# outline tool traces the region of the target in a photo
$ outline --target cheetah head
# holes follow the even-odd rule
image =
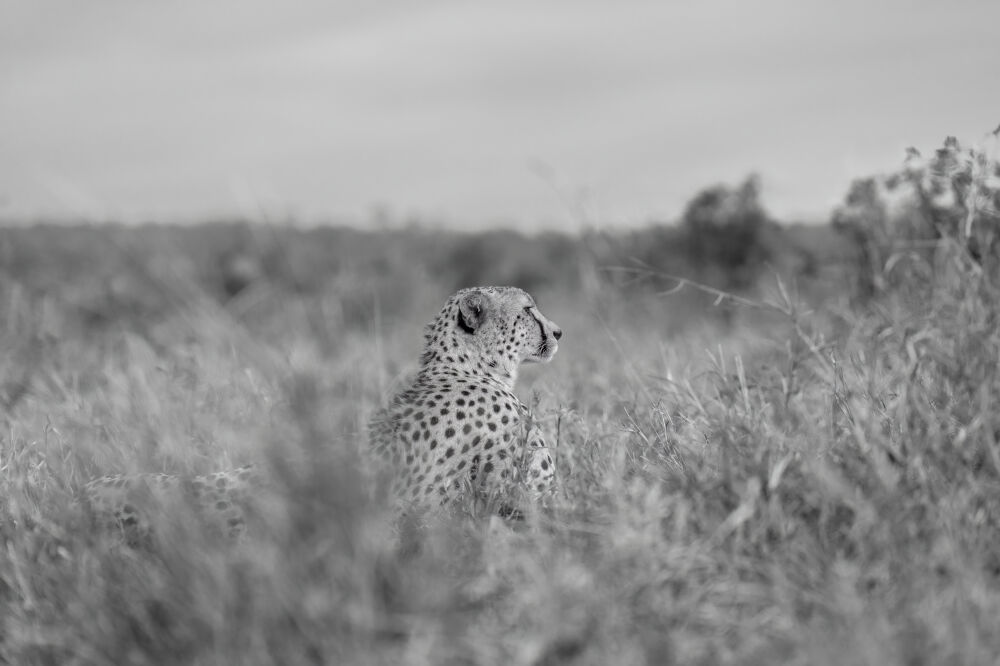
[[[485,371],[498,373],[514,379],[519,364],[527,362],[549,362],[557,352],[562,330],[540,312],[534,299],[521,289],[513,287],[477,287],[462,290],[452,296],[436,319],[428,328],[425,360],[439,360],[459,364],[482,364]]]

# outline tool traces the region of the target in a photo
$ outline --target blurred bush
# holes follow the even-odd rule
[[[751,176],[738,186],[715,185],[700,192],[688,204],[682,218],[682,227],[686,231],[688,244],[697,274],[717,287],[733,290],[746,289],[755,283],[760,270],[770,257],[770,249],[763,241],[765,228],[772,223],[760,202],[758,177]]]
[[[942,261],[952,258],[954,249],[995,279],[998,272],[998,227],[1000,217],[1000,164],[988,146],[963,147],[955,137],[948,137],[930,158],[924,158],[917,149],[909,148],[903,167],[889,175],[864,178],[853,182],[842,205],[836,209],[831,219],[832,225],[851,245],[855,297],[863,301],[889,289],[904,286],[916,288],[942,267]]]
[[[564,234],[544,233],[529,237],[514,231],[499,230],[475,234],[456,234],[446,241],[440,253],[432,259],[435,274],[443,276],[451,291],[478,284],[506,284],[515,285],[529,291],[535,291],[557,283],[562,289],[576,290],[580,281],[581,245],[577,239]]]

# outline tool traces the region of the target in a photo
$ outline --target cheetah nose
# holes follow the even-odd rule
[[[559,328],[554,328],[552,332],[553,336],[556,340],[560,340],[562,336],[562,330]]]

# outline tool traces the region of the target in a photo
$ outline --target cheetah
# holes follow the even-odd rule
[[[254,489],[262,484],[258,471],[251,464],[236,469],[192,477],[160,473],[154,473],[105,476],[88,482],[83,488],[82,503],[91,516],[106,527],[119,532],[127,544],[136,545],[146,542],[151,535],[147,512],[153,502],[183,501],[188,503],[209,528],[228,537],[239,538],[246,532],[245,506]]]
[[[425,344],[416,377],[392,398],[388,406],[374,415],[369,424],[370,450],[378,466],[387,471],[392,497],[399,507],[417,510],[441,507],[468,489],[504,499],[524,490],[530,498],[543,500],[552,494],[555,474],[552,455],[528,408],[514,395],[513,389],[520,364],[528,362],[548,363],[557,351],[563,331],[541,313],[533,297],[516,287],[475,287],[461,290],[450,297],[436,318],[426,327]]]
[[[542,500],[552,492],[555,475],[554,461],[537,424],[512,391],[521,362],[550,362],[557,350],[562,330],[542,314],[531,296],[515,287],[477,287],[456,292],[426,330],[426,342],[416,378],[369,422],[370,448],[377,467],[390,471],[392,493],[400,507],[411,509],[439,507],[469,488],[485,492],[487,496],[509,496],[516,486],[528,491],[528,495]],[[245,506],[266,482],[256,467],[251,466],[194,477],[165,474],[112,475],[92,480],[83,487],[82,503],[94,518],[120,532],[126,542],[134,546],[147,540],[151,533],[147,512],[153,501],[186,501],[209,526],[231,537],[241,537],[246,531]]]

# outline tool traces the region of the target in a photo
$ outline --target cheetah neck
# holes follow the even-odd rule
[[[464,354],[458,355],[435,352],[428,350],[424,355],[421,366],[421,373],[450,374],[483,380],[507,391],[512,391],[517,379],[517,368],[505,367],[492,359]]]
[[[458,372],[468,376],[487,379],[498,384],[508,391],[512,390],[517,378],[519,364],[504,359],[502,355],[486,351],[478,346],[461,341],[455,330],[446,331],[444,322],[454,320],[454,313],[450,311],[444,319],[440,317],[429,326],[425,335],[426,344],[421,359],[421,368]]]

